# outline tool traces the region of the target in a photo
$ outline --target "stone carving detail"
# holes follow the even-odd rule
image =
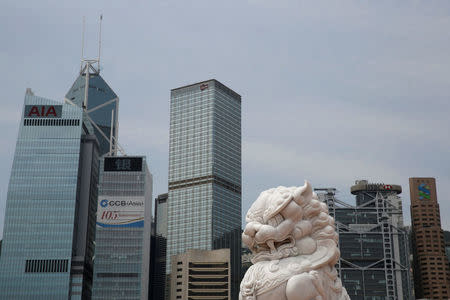
[[[240,300],[345,300],[350,299],[338,276],[337,271],[334,267],[339,258],[340,253],[337,247],[338,236],[335,230],[333,217],[329,216],[327,206],[318,200],[309,183],[305,182],[303,187],[278,187],[262,192],[258,198],[251,206],[246,216],[247,225],[242,236],[243,241],[253,253],[252,265],[245,274],[240,287]]]

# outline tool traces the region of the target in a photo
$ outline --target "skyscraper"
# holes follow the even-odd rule
[[[241,225],[241,96],[215,79],[193,84],[171,90],[170,113],[169,172],[168,238],[167,251],[167,272],[170,272],[170,257],[184,252],[189,249],[214,250],[214,240],[220,240],[224,235],[235,236],[229,233],[240,229]],[[240,269],[240,259],[232,261],[234,256],[240,258],[240,243],[230,242],[230,245],[238,245],[231,248],[231,260],[232,270],[236,263]],[[232,273],[232,299],[236,299],[239,289],[239,274]]]
[[[416,298],[437,299],[450,299],[450,270],[445,251],[445,247],[444,234],[441,226],[439,205],[437,201],[435,178],[409,178],[411,204],[412,238],[414,253],[414,281]]]
[[[331,216],[335,218],[336,228],[339,235],[339,247],[341,254],[337,267],[342,283],[352,300],[377,299],[389,299],[396,300],[413,299],[411,293],[412,288],[409,267],[409,254],[408,233],[403,227],[402,205],[401,199],[398,195],[402,191],[401,186],[397,185],[369,183],[365,180],[358,180],[351,188],[351,193],[356,195],[356,206],[338,200],[335,196],[336,189],[332,188],[315,189],[320,199],[327,204]]]
[[[117,156],[115,157],[105,157],[101,161],[97,215],[97,226],[92,299],[100,300],[119,299],[147,299],[149,283],[150,247],[150,238],[152,191],[152,176],[148,169],[145,156]]]
[[[115,155],[120,148],[117,142],[118,134],[118,112],[119,98],[104,80],[101,76],[98,67],[94,66],[97,60],[85,60],[83,64],[79,75],[68,92],[65,97],[65,102],[81,107],[86,109],[87,115],[93,126],[93,130],[100,144],[99,152],[100,156],[107,154]]]
[[[151,255],[152,259],[151,268],[152,269],[151,276],[151,297],[148,299],[157,300],[164,300],[166,288],[166,267],[167,231],[168,233],[167,224],[167,216],[168,194],[166,193],[158,196],[155,200],[155,230]]]
[[[31,90],[27,90],[10,179],[7,198],[2,253],[0,260],[0,295],[5,299],[85,299],[91,297],[92,277],[92,262],[94,250],[95,228],[95,213],[97,202],[98,164],[98,143],[93,133],[89,131],[90,125],[88,121],[84,121],[82,108],[53,101],[32,95]]]

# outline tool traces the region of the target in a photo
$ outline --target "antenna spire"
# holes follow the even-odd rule
[[[83,16],[82,29],[82,37],[81,54],[81,64],[80,69],[82,69],[84,60],[84,53],[85,37],[85,16]]]
[[[101,48],[101,31],[102,27],[101,29],[102,21],[102,14],[100,15],[99,26],[99,38],[98,55],[98,72],[100,72],[100,64]]]

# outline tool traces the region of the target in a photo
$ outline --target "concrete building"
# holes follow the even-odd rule
[[[152,176],[148,168],[145,156],[117,156],[113,157],[104,157],[101,161],[97,215],[97,226],[92,299],[98,300],[125,299],[148,300],[150,269],[150,242],[152,199]]]
[[[182,254],[172,256],[170,300],[184,299],[201,300],[205,299],[212,300],[226,300],[231,299],[231,292],[230,287],[231,283],[230,256],[230,249],[220,249],[211,251],[203,250],[189,250]]]
[[[167,252],[168,267],[170,263],[170,257],[184,252],[189,249],[212,250],[223,245],[223,239],[237,237],[234,233],[241,229],[241,96],[214,79],[174,89],[171,91],[170,112],[169,171],[168,235]],[[240,269],[240,234],[239,241],[227,241],[231,249],[232,279],[231,298],[236,300],[239,292],[240,271],[233,271]],[[170,274],[170,267],[166,270]]]
[[[439,205],[437,201],[436,190],[436,182],[434,178],[409,178],[411,205],[411,215],[414,256],[414,276],[415,294],[417,299],[450,299],[450,270],[445,251],[444,233],[441,227]]]
[[[330,215],[335,218],[337,231],[339,235],[339,247],[341,254],[337,269],[343,284],[352,300],[379,299],[413,299],[411,292],[412,288],[410,275],[408,233],[403,227],[402,206],[401,199],[398,195],[402,191],[401,186],[397,185],[369,183],[365,180],[358,180],[351,188],[351,193],[356,196],[356,205],[352,205],[336,199],[336,190],[333,188],[315,189],[320,199],[328,205]]]
[[[98,165],[98,144],[90,123],[84,117],[82,108],[35,96],[28,88],[26,95],[13,162],[7,197],[2,252],[0,259],[0,294],[3,299],[90,299],[92,288],[92,277],[95,231],[95,215],[97,203]]]

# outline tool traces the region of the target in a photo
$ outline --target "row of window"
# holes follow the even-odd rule
[[[67,272],[68,270],[68,260],[66,259],[48,259],[46,260],[26,260],[25,271],[27,273],[56,273]]]
[[[79,126],[80,124],[80,120],[78,119],[24,119],[24,126]]]

